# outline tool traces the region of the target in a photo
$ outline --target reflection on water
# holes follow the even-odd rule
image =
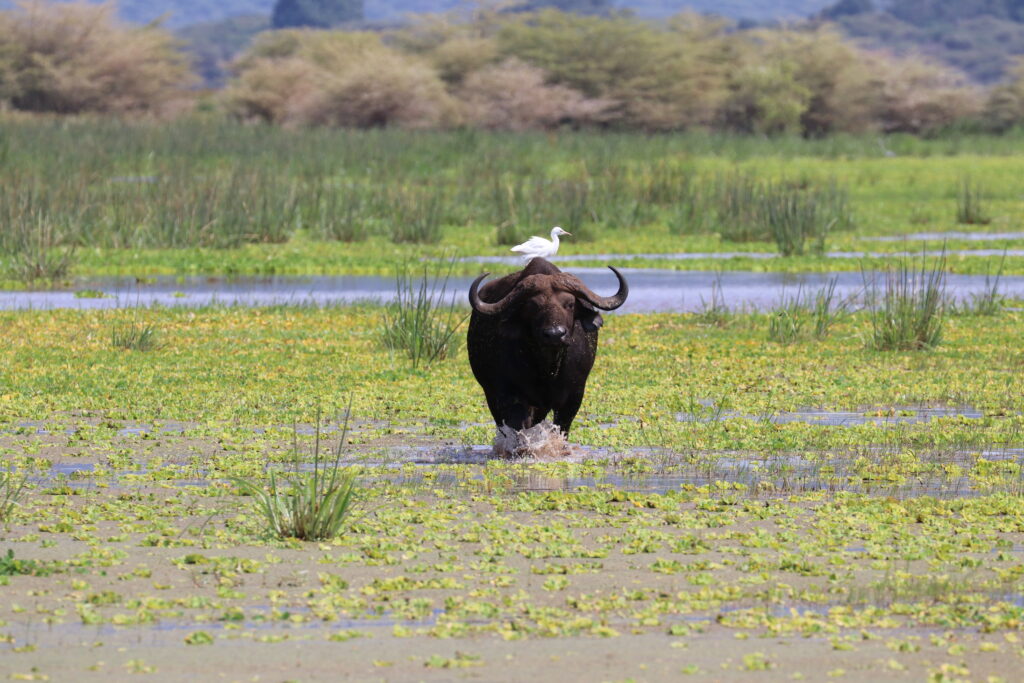
[[[86,309],[161,306],[200,306],[217,304],[246,306],[299,305],[325,306],[363,301],[386,302],[394,297],[395,285],[393,278],[374,276],[321,276],[303,277],[241,278],[225,280],[198,277],[182,278],[156,278],[152,283],[139,285],[130,279],[107,278],[80,282],[79,287],[104,293],[103,297],[77,297],[75,291],[0,291],[0,309]],[[825,286],[832,278],[836,279],[836,300],[855,299],[863,295],[865,276],[870,280],[874,275],[855,272],[804,274],[735,272],[678,271],[624,268],[623,272],[630,282],[630,297],[621,312],[692,312],[701,310],[710,299],[712,287],[720,288],[720,297],[730,308],[769,309],[778,305],[783,296],[796,294],[798,290],[815,291]],[[983,294],[988,286],[984,275],[947,275],[947,294],[959,300]],[[611,293],[617,289],[617,280],[607,268],[571,268],[590,288],[600,293]],[[1024,276],[1005,276],[1000,279],[1000,292],[1009,297],[1024,298]],[[448,299],[462,304],[473,277],[457,277],[448,283]],[[614,263],[620,259],[615,255],[603,255],[594,259]]]

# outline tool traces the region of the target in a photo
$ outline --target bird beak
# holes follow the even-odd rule
[[[568,236],[572,236],[572,233],[566,232],[563,233],[563,234]]]

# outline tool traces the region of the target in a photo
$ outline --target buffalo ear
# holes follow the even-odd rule
[[[596,332],[603,324],[603,319],[598,311],[586,302],[577,299],[577,318],[586,332]]]

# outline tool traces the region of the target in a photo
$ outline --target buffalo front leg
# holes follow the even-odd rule
[[[517,431],[528,429],[534,425],[535,419],[534,411],[531,407],[519,402],[501,402],[494,406],[491,412],[498,427],[505,425]]]
[[[583,391],[568,397],[561,406],[555,408],[553,416],[553,421],[555,425],[559,427],[563,434],[567,437],[569,433],[571,425],[581,405],[583,398]]]

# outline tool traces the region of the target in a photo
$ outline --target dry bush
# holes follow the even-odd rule
[[[134,27],[121,24],[114,17],[114,5],[79,3],[53,4],[39,0],[25,0],[12,10],[0,12],[0,99],[6,100],[15,109],[66,114],[90,112],[123,114],[162,113],[171,109],[187,95],[185,89],[193,80],[187,61],[170,34],[157,26]]]
[[[333,31],[287,30],[261,35],[248,53],[235,63],[236,76],[223,93],[228,109],[242,118],[257,118],[288,125],[326,125],[356,127],[395,125],[413,128],[448,126],[457,121],[456,105],[433,69],[418,58],[402,54],[386,46],[374,34]]]
[[[881,77],[881,97],[876,117],[882,130],[889,132],[928,133],[934,132],[958,120],[979,115],[984,101],[978,88],[971,85],[963,74],[951,68],[938,65],[917,57],[895,58],[873,55],[876,64],[873,69]]]
[[[462,103],[466,122],[472,125],[490,129],[519,131],[541,128],[551,128],[563,123],[585,124],[600,122],[612,103],[598,99],[588,99],[579,92],[565,86],[545,84],[545,72],[511,57],[498,65],[486,67],[470,74],[457,94]]]

